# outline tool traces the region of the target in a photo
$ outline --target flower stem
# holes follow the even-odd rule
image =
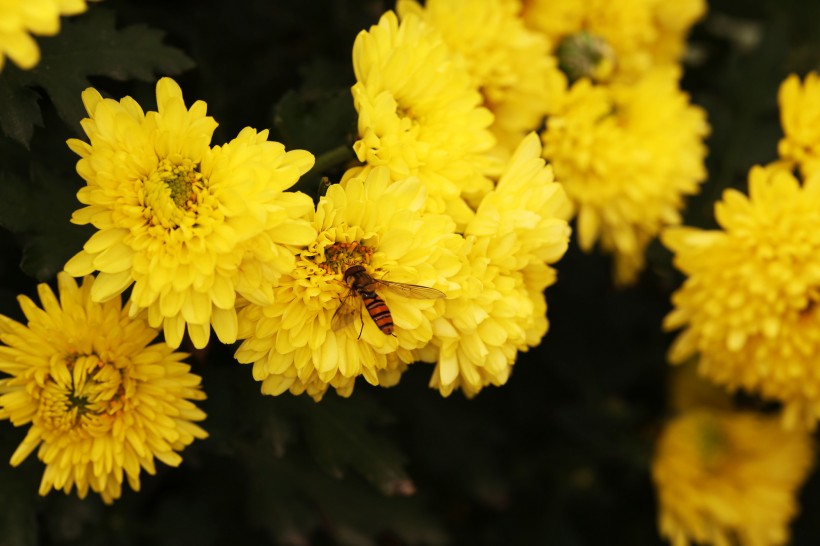
[[[350,146],[346,145],[342,145],[325,152],[317,157],[312,171],[316,173],[322,173],[335,166],[348,161],[354,157]]]

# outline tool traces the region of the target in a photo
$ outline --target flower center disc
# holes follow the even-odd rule
[[[146,217],[152,225],[159,225],[166,228],[171,228],[181,225],[187,212],[195,210],[200,200],[200,194],[206,188],[206,184],[199,170],[199,165],[194,163],[189,159],[178,158],[174,159],[162,159],[157,168],[144,183],[145,197]]]
[[[96,355],[80,355],[63,359],[55,358],[51,365],[51,373],[46,377],[39,409],[40,415],[52,430],[70,431],[80,429],[90,432],[101,432],[108,429],[110,421],[107,417],[116,413],[122,408],[123,380],[121,373],[115,366],[102,360]]]
[[[556,49],[556,55],[559,61],[559,67],[572,82],[585,77],[589,77],[597,81],[605,81],[611,76],[615,63],[615,54],[611,47],[604,39],[586,31],[581,32],[568,36],[562,40]]]
[[[338,242],[332,244],[324,249],[325,263],[318,263],[319,267],[332,274],[343,274],[346,270],[355,265],[365,265],[369,264],[373,251],[371,247],[366,246],[354,241],[350,243]]]

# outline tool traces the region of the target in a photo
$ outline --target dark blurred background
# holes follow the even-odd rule
[[[615,289],[608,258],[580,253],[574,243],[558,266],[559,282],[548,290],[550,330],[540,347],[520,356],[507,386],[486,389],[471,401],[457,393],[446,399],[427,387],[431,366],[414,364],[396,388],[377,389],[361,382],[349,400],[329,393],[319,405],[307,397],[262,397],[248,367],[233,361],[233,348],[214,345],[188,359],[203,378],[209,438],[185,449],[181,468],[159,467],[156,477],[144,474],[139,494],[126,488],[121,499],[107,507],[93,494],[85,500],[53,492],[44,499],[36,494],[43,466],[33,455],[18,469],[0,463],[0,546],[57,545],[204,545],[243,544],[381,546],[422,545],[658,545],[655,498],[649,474],[654,439],[667,417],[665,352],[672,336],[661,331],[661,320],[670,308],[669,296],[681,281],[666,250],[655,242],[649,249],[649,267],[635,287]],[[393,2],[351,0],[188,2],[156,0],[114,0],[93,5],[88,14],[64,21],[61,36],[39,39],[46,60],[69,40],[92,39],[110,22],[113,33],[137,25],[164,32],[149,43],[121,48],[145,52],[139,60],[123,56],[123,66],[146,66],[143,70],[87,70],[88,81],[109,97],[133,96],[146,109],[153,109],[156,76],[171,73],[181,85],[187,102],[202,98],[220,125],[213,141],[228,141],[244,126],[272,129],[272,138],[319,155],[354,139],[355,117],[348,90],[353,81],[350,54],[356,33],[374,23]],[[688,225],[714,227],[712,206],[727,186],[744,189],[749,166],[774,160],[780,131],[776,98],[778,85],[791,71],[803,75],[820,66],[820,2],[809,0],[716,0],[691,36],[683,86],[710,115],[709,179],[685,211]],[[36,281],[52,281],[65,259],[77,251],[89,232],[67,224],[81,180],[74,172],[75,157],[63,144],[79,127],[60,120],[82,104],[70,84],[53,91],[34,86],[42,119],[27,138],[0,137],[0,251],[0,312],[20,320],[16,294],[35,295]],[[814,475],[801,492],[802,515],[793,524],[793,545],[820,545],[820,480]],[[7,461],[26,433],[0,422],[0,462]],[[319,175],[339,178],[339,166],[306,178],[299,188],[316,196]],[[0,79],[29,77],[6,67]]]

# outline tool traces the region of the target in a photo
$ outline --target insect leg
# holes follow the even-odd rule
[[[364,325],[364,321],[362,308],[363,306],[363,299],[359,297],[359,302],[360,304],[359,313],[361,324],[362,322],[360,332],[357,338],[358,341],[361,337],[363,333]]]

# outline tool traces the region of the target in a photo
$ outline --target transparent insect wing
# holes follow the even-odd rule
[[[374,280],[377,290],[382,290],[408,298],[417,299],[432,299],[445,298],[446,294],[436,289],[424,286],[383,280]]]
[[[331,327],[334,331],[338,331],[344,328],[353,322],[357,314],[361,315],[361,299],[353,296],[353,291],[351,290],[340,303],[331,320]]]

